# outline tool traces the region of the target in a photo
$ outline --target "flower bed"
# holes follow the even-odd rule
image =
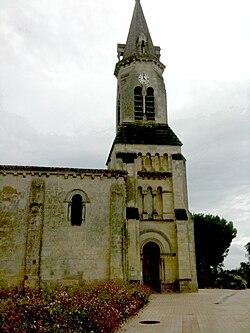
[[[63,288],[59,287],[52,290],[43,290],[27,289],[21,293],[15,290],[5,289],[0,290],[0,331],[11,333],[100,333],[111,333],[118,329],[121,325],[128,317],[133,316],[148,302],[148,298],[151,292],[148,288],[143,285],[135,283],[131,284],[124,282],[108,281],[92,284],[87,284],[78,288],[72,287]]]

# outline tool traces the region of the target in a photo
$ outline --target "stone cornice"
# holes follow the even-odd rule
[[[50,175],[63,176],[66,178],[71,177],[75,178],[78,176],[83,179],[86,175],[87,178],[88,176],[93,178],[98,177],[105,177],[109,178],[113,177],[117,178],[122,177],[126,178],[127,172],[118,170],[113,171],[105,169],[82,169],[78,168],[56,167],[52,167],[30,166],[4,165],[0,165],[0,175],[6,176],[7,174],[11,174],[15,176],[21,176],[25,177],[29,175],[34,176],[45,176],[49,177]]]
[[[125,66],[137,61],[140,62],[154,62],[154,64],[158,66],[163,72],[165,68],[165,65],[160,62],[156,56],[149,55],[145,54],[146,55],[141,54],[143,55],[134,55],[122,60],[117,63],[115,68],[114,75],[117,76],[119,71],[121,67],[125,67]]]

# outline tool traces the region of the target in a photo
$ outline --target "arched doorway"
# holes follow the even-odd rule
[[[160,249],[157,243],[153,242],[149,242],[144,245],[143,250],[143,282],[149,286],[154,290],[157,292],[161,292],[160,281]]]

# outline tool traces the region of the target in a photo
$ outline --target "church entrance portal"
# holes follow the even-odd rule
[[[160,283],[160,249],[158,245],[154,242],[149,242],[144,245],[143,250],[143,282],[149,286],[154,290],[157,292],[161,292]]]

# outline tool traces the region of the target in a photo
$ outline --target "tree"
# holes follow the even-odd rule
[[[198,284],[200,288],[211,287],[215,287],[215,281],[218,275],[218,271],[223,265],[224,259],[228,253],[232,240],[236,237],[237,231],[234,227],[232,221],[229,222],[218,216],[199,214],[193,214],[194,224],[195,243],[197,272]]]
[[[228,281],[228,276],[239,276],[242,278],[243,284],[245,280],[246,287],[250,288],[250,242],[249,242],[244,246],[247,252],[246,255],[248,262],[242,262],[240,263],[240,267],[232,270],[228,270],[221,272],[219,277],[218,281],[224,288]],[[232,287],[231,283],[226,287]]]
[[[247,283],[246,279],[243,278],[241,274],[239,274],[238,270],[227,270],[223,271],[224,270],[220,271],[216,280],[216,286],[220,288],[227,289],[238,289],[236,290],[242,289],[246,289],[247,285]]]
[[[248,260],[249,264],[250,262],[250,242],[248,242],[245,246],[245,248],[247,252],[246,256]]]
[[[247,252],[246,256],[248,260],[248,262],[242,262],[240,263],[240,267],[237,271],[237,273],[243,277],[247,282],[247,287],[250,288],[250,242],[248,242],[245,246],[245,248]]]

